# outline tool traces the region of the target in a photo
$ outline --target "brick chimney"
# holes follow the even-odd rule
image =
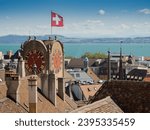
[[[29,93],[29,113],[36,113],[37,111],[37,77],[35,75],[31,75],[29,79],[28,79]]]

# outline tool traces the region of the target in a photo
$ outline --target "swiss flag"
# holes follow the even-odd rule
[[[51,12],[51,26],[62,27],[63,27],[63,17],[58,14],[54,12]]]

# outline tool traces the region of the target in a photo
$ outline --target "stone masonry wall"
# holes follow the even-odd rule
[[[150,82],[146,82],[130,81],[112,81],[108,82],[105,82],[103,85],[95,95],[90,101],[90,103],[97,101],[106,97],[109,96],[113,99],[116,103],[124,112],[133,113],[141,113],[150,112]]]
[[[0,79],[3,81],[5,81],[5,70],[1,69],[0,70]]]
[[[6,97],[7,93],[7,87],[5,82],[0,82],[0,99],[2,99]]]

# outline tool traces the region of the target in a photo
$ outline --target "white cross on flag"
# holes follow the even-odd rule
[[[51,12],[51,26],[62,27],[63,25],[63,17],[58,14],[54,12]]]

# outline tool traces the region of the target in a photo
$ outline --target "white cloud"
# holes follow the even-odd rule
[[[149,36],[150,34],[150,24],[149,19],[145,20],[145,19],[138,21],[139,20],[133,21],[120,21],[120,17],[112,20],[109,19],[109,20],[95,18],[91,19],[83,20],[76,22],[70,22],[66,21],[65,24],[65,26],[61,28],[54,27],[53,30],[53,34],[58,34],[66,36],[75,37],[119,37],[138,36]],[[8,24],[4,22],[1,22],[4,24],[0,24],[0,29],[1,27],[0,34],[1,35],[11,34],[28,35],[38,35],[51,34],[51,28],[48,22],[46,23],[28,24],[24,25],[24,24],[20,22],[18,23],[14,23],[9,21]]]
[[[87,22],[86,20],[84,24],[87,24],[89,26],[103,26],[105,24],[100,20],[87,20]]]
[[[36,28],[41,29],[47,29],[51,27],[44,25],[43,25],[37,25]]]
[[[66,26],[64,26],[64,33],[71,34],[80,35],[84,36],[85,35],[95,36],[94,35],[99,32],[99,30],[100,30],[104,27],[104,23],[100,20],[86,20],[86,21],[75,23],[70,24],[66,24]]]
[[[126,30],[130,29],[130,26],[126,24],[121,24],[121,28]]]
[[[150,14],[150,9],[144,8],[146,9],[142,9],[138,11],[141,13],[148,14]]]
[[[104,15],[105,14],[105,10],[101,9],[98,11],[99,15]]]
[[[93,20],[89,19],[91,20],[86,20],[81,22],[75,23],[66,23],[64,27],[65,28],[55,28],[55,30],[53,32],[56,34],[65,35],[63,36],[78,37],[122,37],[139,36],[149,36],[150,34],[150,23],[149,21],[141,22],[142,23],[137,22],[131,23],[133,22],[125,22],[111,23],[113,22],[107,23],[109,22],[104,23],[103,21],[99,20]]]

